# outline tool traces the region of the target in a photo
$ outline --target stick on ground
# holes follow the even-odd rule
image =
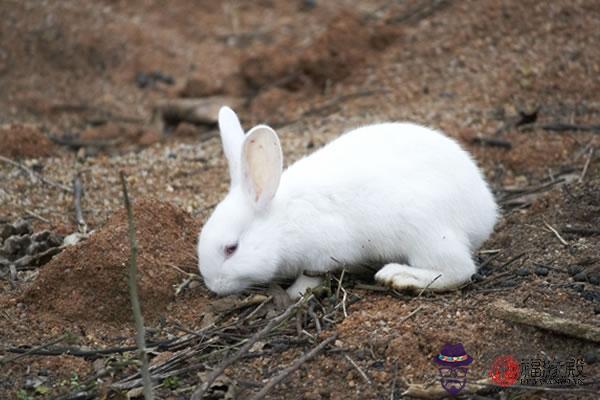
[[[224,371],[228,366],[234,363],[247,353],[256,342],[266,335],[280,323],[284,321],[291,316],[298,306],[304,302],[307,302],[315,296],[311,295],[306,298],[302,298],[288,307],[284,313],[274,318],[261,330],[252,336],[236,353],[222,361],[216,369],[212,371],[205,381],[191,396],[191,400],[200,400],[206,391],[212,384]]]
[[[272,379],[257,393],[250,400],[257,400],[261,399],[275,386],[286,378],[292,373],[302,366],[301,365],[312,358],[322,350],[326,346],[337,338],[337,334],[335,334],[328,338],[323,341],[309,352],[304,355],[296,360],[292,365],[287,368],[283,370],[276,376]]]
[[[491,304],[490,309],[491,313],[495,316],[502,319],[535,327],[568,336],[600,343],[600,327],[595,326],[581,322],[553,316],[547,313],[527,308],[519,308],[515,307],[504,300],[499,300]]]
[[[149,371],[149,365],[145,342],[145,332],[137,288],[137,253],[138,249],[136,237],[136,229],[131,205],[128,194],[126,179],[124,174],[121,170],[120,175],[123,190],[124,202],[127,212],[129,232],[129,238],[131,250],[129,264],[129,289],[136,329],[136,343],[138,347],[139,356],[142,362],[142,375],[144,386],[144,396],[146,400],[153,400],[152,384]]]
[[[21,163],[12,160],[3,156],[0,156],[0,161],[4,162],[19,168],[28,174],[32,180],[38,179],[45,183],[49,185],[60,189],[64,191],[69,193],[73,193],[72,189],[62,184],[49,179],[27,167]]]
[[[87,225],[84,219],[81,205],[81,201],[83,194],[83,186],[81,180],[81,174],[78,172],[73,179],[74,201],[74,205],[76,213],[76,220],[80,233],[85,234],[87,233]]]

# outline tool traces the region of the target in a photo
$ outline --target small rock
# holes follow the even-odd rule
[[[27,247],[26,254],[33,255],[40,253],[48,249],[49,247],[48,243],[46,242],[33,242]]]
[[[10,237],[4,241],[3,247],[0,249],[0,253],[6,257],[13,258],[9,256],[12,256],[16,254],[17,254],[20,249],[19,241],[19,237],[17,236],[12,236]]]
[[[590,351],[584,354],[584,359],[585,363],[591,365],[591,364],[595,364],[598,361],[599,357],[597,352],[595,351]]]
[[[579,283],[577,284],[572,284],[571,286],[575,291],[580,293],[582,292],[584,288],[584,284]]]
[[[50,247],[57,247],[63,244],[64,237],[55,233],[51,233],[47,240]]]
[[[541,276],[546,276],[550,273],[549,272],[548,268],[541,266],[537,266],[534,271],[536,275]]]
[[[32,235],[31,236],[31,240],[35,242],[46,242],[49,238],[51,234],[52,233],[48,230],[42,230],[44,231],[37,232]]]
[[[477,273],[476,273],[471,276],[471,281],[475,282],[479,282],[483,280],[484,278],[481,274]]]
[[[135,79],[136,83],[139,88],[144,88],[148,87],[151,83],[152,81],[148,75],[144,73],[140,72],[138,72],[135,77]]]
[[[587,281],[587,275],[585,271],[583,271],[576,273],[573,277],[574,281],[579,282],[583,282]]]
[[[162,72],[157,70],[150,72],[150,76],[156,81],[159,81],[164,83],[168,85],[172,85],[175,83],[175,79],[173,77]]]
[[[161,82],[172,86],[175,82],[174,78],[157,70],[148,73],[140,72],[137,73],[135,79],[136,83],[139,88],[153,87],[157,82]]]
[[[85,238],[85,236],[77,232],[69,235],[65,237],[62,243],[63,245],[67,246],[71,246],[76,244],[84,238]]]
[[[516,272],[517,275],[520,276],[528,276],[530,273],[529,269],[525,267],[521,268],[519,268]]]
[[[196,288],[200,286],[200,282],[197,280],[192,280],[189,284],[188,288],[192,289]]]
[[[9,224],[3,224],[0,228],[0,239],[4,240],[15,234],[15,230],[13,226]]]
[[[592,274],[588,276],[588,282],[594,285],[600,285],[600,275],[598,274]]]
[[[34,259],[34,257],[30,255],[25,255],[21,257],[14,261],[14,264],[16,268],[22,268],[30,265]]]
[[[600,314],[600,306],[595,306],[594,309],[594,313],[596,314]]]
[[[567,268],[569,275],[573,276],[582,271],[583,271],[583,267],[580,265],[572,265]]]
[[[589,290],[585,290],[584,292],[583,290],[582,297],[585,299],[594,302],[600,302],[600,292],[591,291]]]
[[[384,365],[385,366],[383,361],[376,361],[371,364],[371,366],[372,368],[377,369],[384,369]]]
[[[316,4],[316,0],[302,0],[300,7],[301,10],[310,10],[316,7],[317,3]]]
[[[31,223],[32,222],[21,219],[15,222],[14,225],[15,234],[18,235],[22,235],[31,234],[32,232],[32,228]]]
[[[33,376],[35,377],[28,378],[25,380],[24,387],[27,389],[34,389],[46,382],[49,378],[45,376]]]

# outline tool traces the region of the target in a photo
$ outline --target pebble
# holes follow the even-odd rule
[[[591,290],[587,290],[582,293],[582,297],[583,297],[587,300],[595,302],[600,302],[600,292],[590,291]]]
[[[541,266],[537,266],[534,271],[536,275],[541,276],[546,276],[550,273],[549,272],[548,268]]]
[[[16,221],[13,225],[14,226],[15,234],[20,235],[32,234],[32,227],[30,222],[25,220],[20,219]]]
[[[37,232],[32,235],[31,236],[31,240],[35,242],[44,242],[48,240],[51,234],[52,233],[48,230],[42,230],[44,231]]]
[[[582,292],[584,288],[584,284],[578,283],[576,283],[571,285],[571,287],[577,292]]]
[[[477,273],[476,273],[471,276],[471,280],[474,282],[479,282],[483,280],[484,278],[481,274]]]
[[[585,271],[580,271],[573,276],[573,279],[577,282],[583,282],[587,281],[587,275]]]
[[[596,274],[593,274],[588,277],[589,284],[590,283],[594,285],[600,285],[600,275]]]
[[[15,230],[13,226],[9,224],[5,224],[0,227],[0,240],[4,240],[15,234]]]
[[[573,276],[582,271],[583,271],[583,267],[580,265],[572,265],[567,268],[569,275]]]
[[[594,351],[590,351],[586,353],[585,352],[584,359],[585,363],[588,364],[594,364],[598,361],[599,357],[598,352]]]
[[[530,273],[529,269],[525,267],[524,267],[517,269],[516,274],[519,276],[528,276]]]

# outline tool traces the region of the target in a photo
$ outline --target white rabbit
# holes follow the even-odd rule
[[[375,275],[376,280],[397,289],[416,288],[449,289],[468,281],[476,269],[471,255],[491,234],[497,218],[497,208],[494,198],[473,159],[453,140],[436,131],[410,123],[386,123],[362,127],[347,133],[283,171],[282,152],[277,134],[269,126],[257,125],[245,135],[236,114],[224,106],[219,113],[219,124],[224,152],[228,162],[231,182],[229,193],[217,207],[201,231],[198,246],[199,269],[209,289],[219,294],[238,292],[250,286],[282,278],[297,278],[287,293],[296,298],[307,288],[317,286],[320,279],[303,276],[302,271],[330,271],[342,268],[340,263],[350,266],[368,263],[383,266]]]

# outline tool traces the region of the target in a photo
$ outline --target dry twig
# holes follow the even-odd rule
[[[568,246],[569,244],[559,233],[559,232],[545,221],[543,221],[545,226],[554,234],[563,245]]]
[[[227,367],[237,361],[248,352],[255,343],[270,332],[279,324],[287,319],[296,309],[299,305],[313,298],[315,296],[311,295],[307,298],[301,298],[295,303],[289,306],[284,313],[272,319],[263,329],[256,333],[235,353],[231,356],[223,360],[216,369],[211,372],[204,383],[191,395],[191,400],[200,400],[205,392],[212,384],[224,371]]]
[[[346,354],[344,354],[344,356],[350,363],[359,373],[363,379],[367,384],[371,385],[372,383],[370,379],[364,371],[358,365],[351,357]]]
[[[13,357],[4,359],[0,359],[0,364],[4,364],[15,361],[19,359],[28,355],[35,355],[39,351],[63,341],[69,336],[65,334],[51,341],[41,345],[28,349],[19,349],[24,351],[23,352]],[[8,351],[12,351],[9,348]]]
[[[127,211],[129,234],[129,238],[131,250],[129,264],[129,289],[136,329],[136,343],[138,347],[139,356],[142,363],[142,374],[144,390],[144,396],[146,400],[153,400],[152,384],[149,371],[149,365],[145,340],[145,332],[137,288],[137,255],[138,247],[136,237],[136,229],[131,205],[128,194],[126,179],[124,174],[121,170],[120,175],[124,199],[124,204]]]
[[[506,320],[535,327],[568,336],[600,343],[600,328],[592,325],[573,320],[553,316],[547,313],[527,308],[517,308],[510,304],[504,300],[498,300],[490,305],[490,309],[493,315]]]
[[[0,161],[4,162],[19,168],[28,174],[32,180],[38,179],[44,183],[49,185],[60,189],[69,193],[73,193],[73,190],[65,185],[62,184],[49,179],[18,162],[12,160],[3,156],[0,156]]]
[[[495,137],[476,136],[471,139],[471,143],[487,146],[494,147],[498,147],[510,150],[512,147],[512,143],[507,140]]]
[[[401,397],[412,397],[426,399],[439,399],[448,397],[448,392],[440,385],[438,381],[436,381],[429,384],[409,384],[407,389],[402,393]],[[475,382],[468,382],[461,392],[461,395],[467,395],[487,392],[494,389],[490,387],[490,380],[486,378]]]
[[[80,233],[85,235],[87,232],[87,225],[84,219],[81,204],[81,199],[83,195],[83,188],[81,180],[81,175],[78,171],[73,180],[74,204],[76,215],[76,220]]]
[[[581,236],[589,236],[600,235],[600,229],[570,226],[568,225],[560,229],[563,233],[580,235]]]
[[[322,349],[337,338],[337,334],[334,334],[320,343],[320,344],[304,355],[296,360],[291,366],[285,369],[272,379],[257,393],[250,400],[260,400],[275,386],[286,378],[292,373],[302,366],[305,362],[309,360],[319,353]]]
[[[587,158],[581,173],[579,179],[580,184],[584,179],[587,172],[590,164],[594,155],[594,148],[590,148],[590,150]]]

